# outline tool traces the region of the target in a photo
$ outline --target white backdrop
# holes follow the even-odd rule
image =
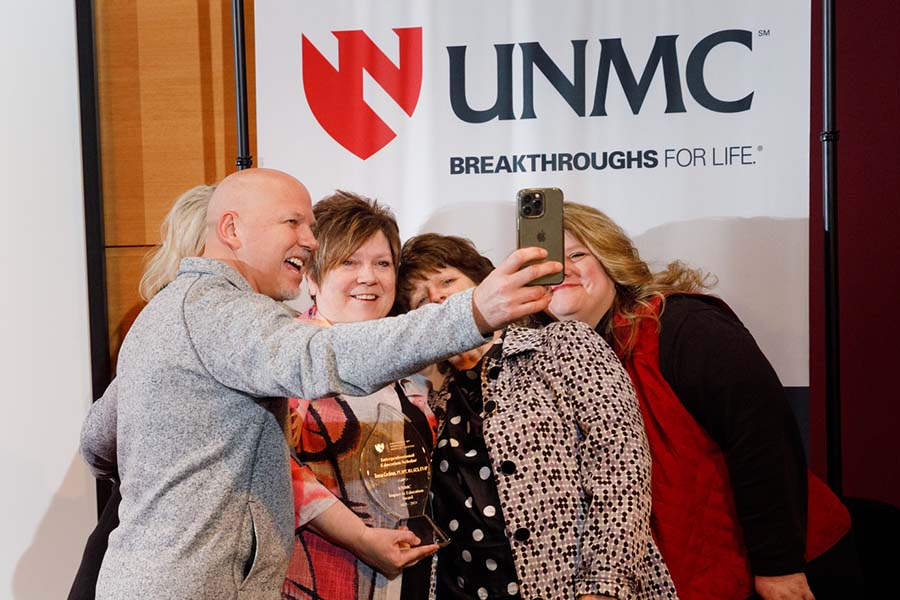
[[[809,1],[760,0],[754,3],[724,3],[713,0],[626,2],[559,1],[452,2],[340,1],[291,3],[257,0],[255,12],[259,165],[290,171],[307,184],[315,198],[339,187],[382,199],[396,211],[404,237],[427,230],[465,235],[496,261],[514,247],[514,194],[519,187],[558,186],[569,199],[594,205],[611,215],[636,239],[644,257],[656,264],[678,257],[719,275],[718,292],[732,305],[757,338],[786,386],[808,386],[808,291]]]
[[[3,414],[0,424],[0,478],[3,488],[0,533],[0,599],[39,600],[65,598],[77,568],[85,542],[97,519],[94,481],[77,455],[80,425],[91,398],[78,84],[74,3],[44,1],[5,3],[0,24],[0,66],[6,82],[0,92],[0,200],[3,217],[0,226],[0,278],[5,284],[0,300],[0,375],[2,379]]]

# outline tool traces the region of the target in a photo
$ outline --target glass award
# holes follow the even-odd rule
[[[404,526],[413,532],[421,541],[422,545],[437,544],[443,547],[450,542],[449,538],[432,520],[427,514],[431,476],[431,458],[429,448],[404,414],[389,405],[380,402],[374,428],[363,445],[360,457],[360,472],[362,481],[369,496],[377,507],[397,521],[397,526]]]

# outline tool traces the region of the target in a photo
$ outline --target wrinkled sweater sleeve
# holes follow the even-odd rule
[[[341,324],[326,329],[296,320],[288,310],[269,298],[199,278],[184,297],[183,316],[193,346],[208,374],[224,385],[258,397],[296,397],[314,399],[337,393],[359,396],[372,393],[390,382],[412,374],[425,366],[484,343],[472,316],[472,290],[454,295],[442,305],[430,305],[401,316],[365,322]]]
[[[102,397],[93,403],[83,424],[81,432],[81,454],[95,477],[105,479],[117,479],[117,452],[117,380],[114,379],[107,388]]]
[[[663,375],[687,410],[722,449],[727,463],[737,511],[753,572],[757,575],[781,575],[803,571],[804,565],[806,510],[806,465],[799,429],[778,377],[749,332],[738,319],[718,306],[695,297],[674,297],[669,300],[661,318],[660,345],[660,366]]]

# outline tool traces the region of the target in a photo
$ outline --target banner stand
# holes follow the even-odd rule
[[[827,477],[829,485],[837,495],[842,496],[842,438],[840,384],[840,327],[838,273],[837,192],[837,144],[840,134],[835,128],[835,89],[834,64],[835,40],[834,0],[824,0],[823,17],[823,130],[819,136],[822,144],[823,188],[825,303],[825,377]]]
[[[253,162],[249,150],[248,117],[247,110],[246,69],[243,0],[233,0],[232,6],[233,18],[234,73],[235,79],[235,100],[238,154],[236,160],[237,169],[241,170],[252,167]]]
[[[92,385],[92,397],[94,401],[100,398],[113,377],[109,346],[108,305],[107,300],[105,238],[104,231],[99,120],[98,112],[93,3],[85,2],[75,2],[75,9],[78,56],[79,92],[81,109],[82,167],[84,194],[85,235]],[[98,518],[112,493],[112,482],[102,479],[96,479]]]

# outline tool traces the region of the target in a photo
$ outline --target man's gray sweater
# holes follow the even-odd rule
[[[181,599],[277,598],[292,548],[294,520],[287,447],[280,423],[286,413],[286,396],[313,398],[335,393],[364,395],[436,361],[485,343],[472,318],[471,292],[458,294],[441,306],[430,306],[400,317],[323,329],[297,321],[286,307],[254,291],[236,269],[213,259],[185,258],[175,281],[158,293],[137,318],[121,347],[115,381],[90,411],[82,431],[82,454],[98,476],[119,474],[121,481],[120,525],[110,537],[97,588],[97,599]]]

